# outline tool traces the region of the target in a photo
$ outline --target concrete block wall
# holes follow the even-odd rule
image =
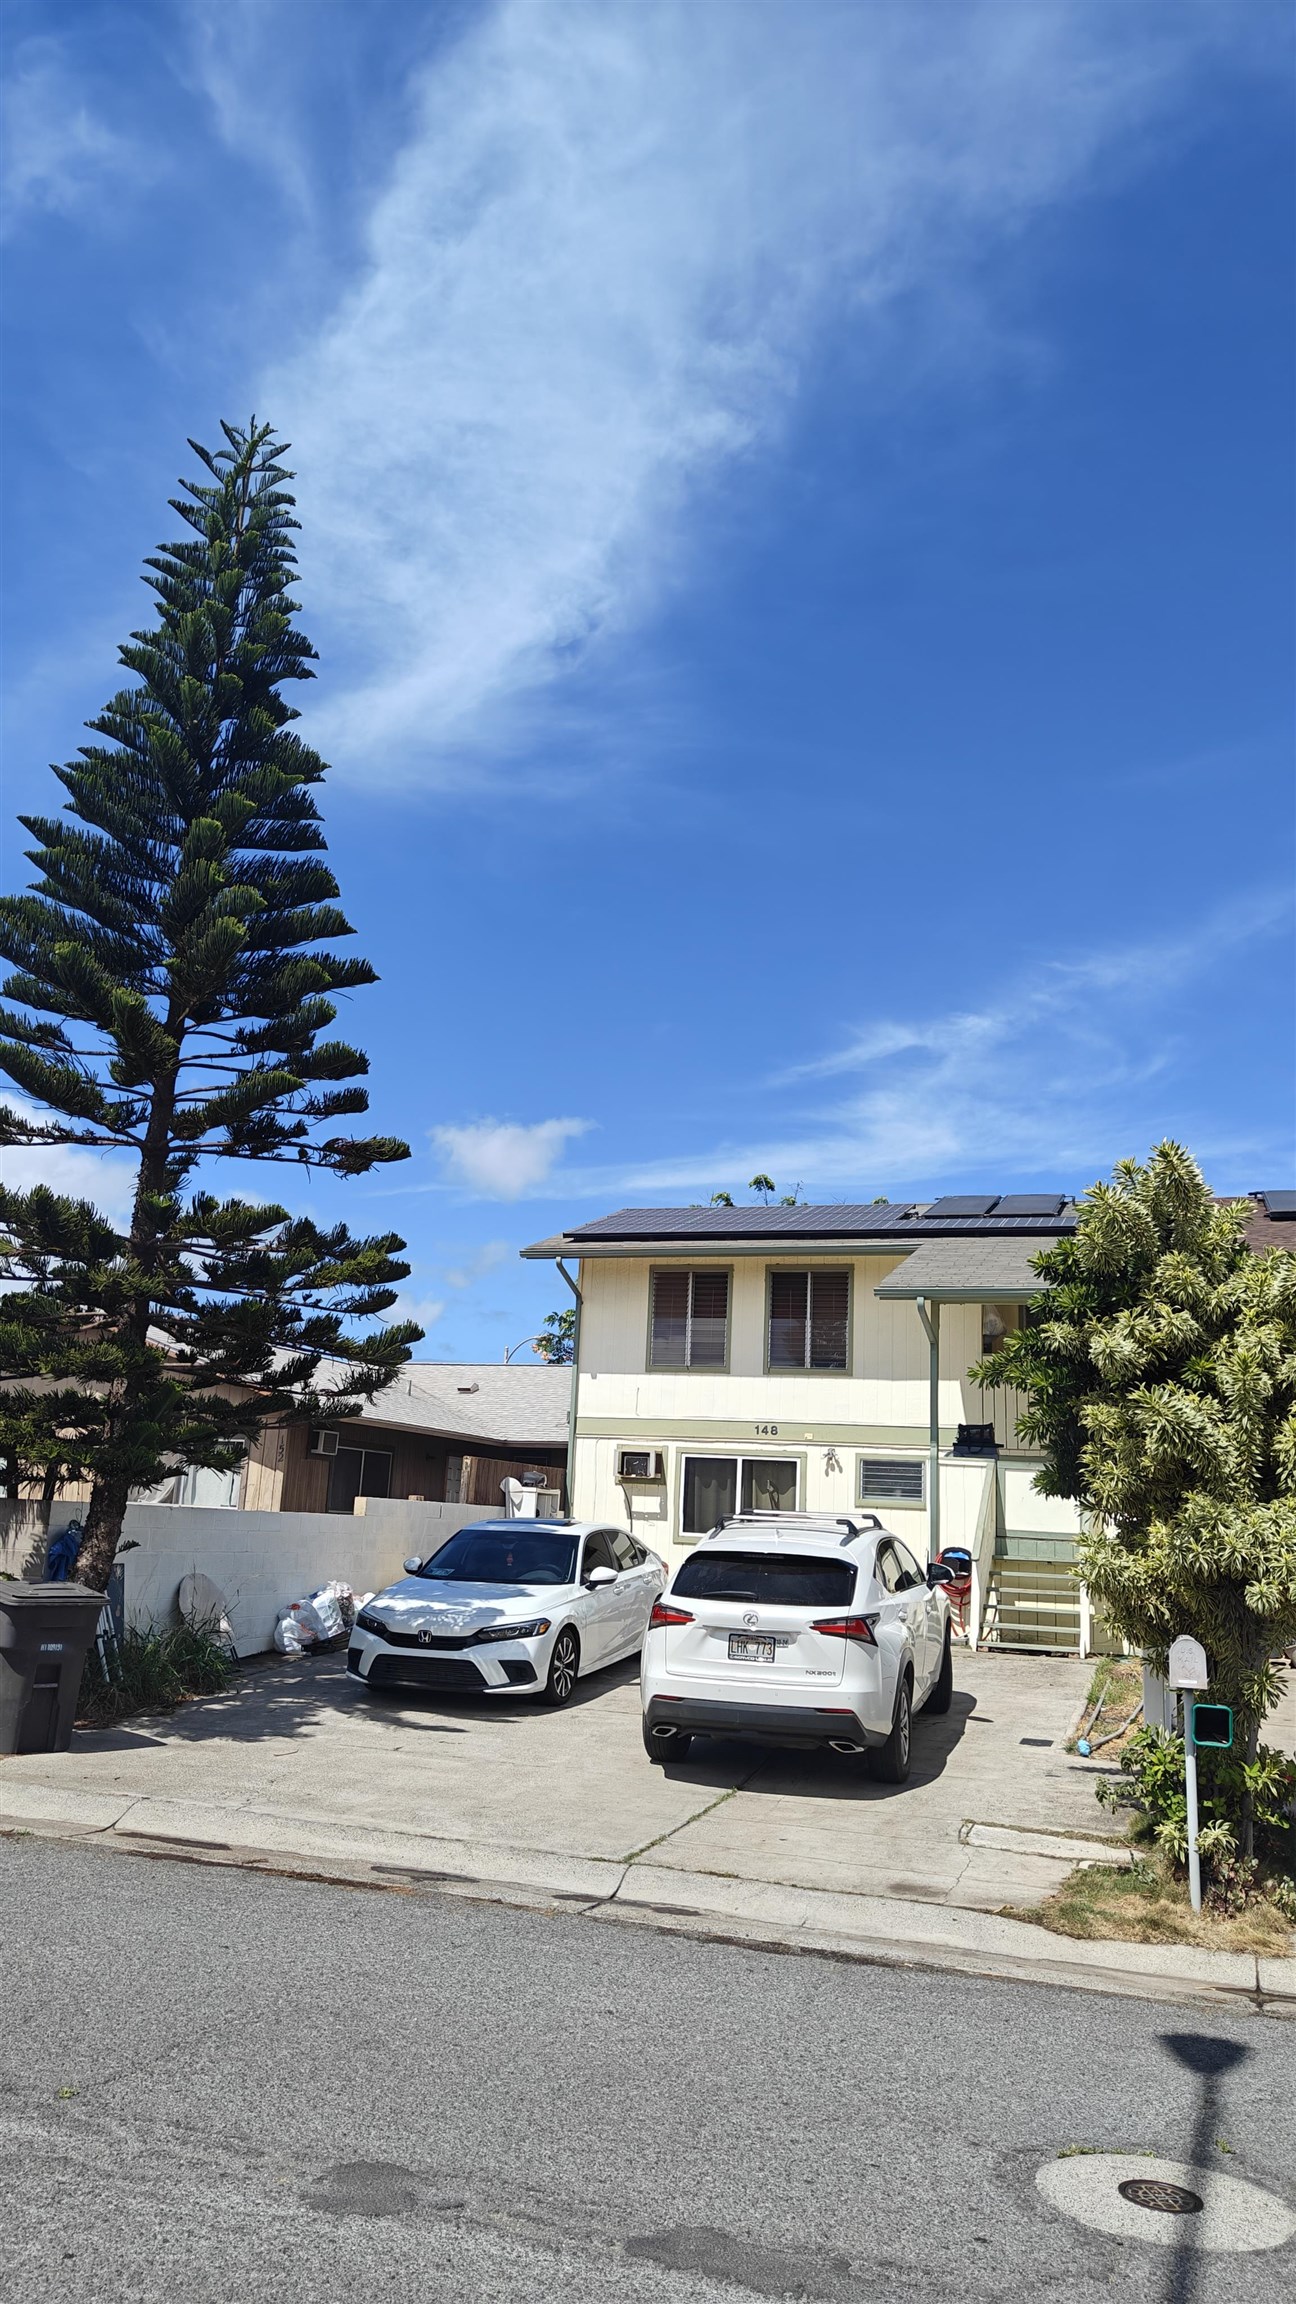
[[[128,1622],[141,1626],[175,1623],[178,1586],[186,1573],[200,1569],[222,1590],[240,1655],[269,1650],[280,1608],[325,1583],[340,1578],[358,1592],[377,1590],[400,1575],[405,1556],[429,1556],[456,1528],[483,1518],[480,1508],[397,1500],[364,1499],[365,1510],[345,1515],[135,1504],[128,1509],[122,1538],[135,1547],[124,1554],[125,1605]],[[54,1506],[48,1519],[51,1537],[80,1513],[77,1505]],[[37,1575],[40,1569],[5,1559],[0,1564],[16,1575]]]

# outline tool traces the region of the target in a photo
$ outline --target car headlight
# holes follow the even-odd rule
[[[476,1643],[491,1643],[535,1638],[544,1634],[550,1629],[550,1620],[542,1618],[524,1624],[488,1627],[478,1631],[474,1637]]]
[[[381,1636],[386,1636],[388,1628],[383,1620],[367,1610],[359,1611],[355,1619],[356,1629]]]

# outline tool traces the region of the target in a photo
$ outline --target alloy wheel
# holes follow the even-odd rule
[[[577,1667],[577,1653],[575,1643],[570,1632],[564,1631],[558,1635],[552,1654],[549,1679],[554,1701],[561,1703],[568,1699],[574,1686]]]

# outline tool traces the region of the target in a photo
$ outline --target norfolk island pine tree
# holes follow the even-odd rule
[[[0,1065],[27,1103],[0,1107],[0,1145],[91,1147],[129,1156],[135,1175],[129,1219],[122,1230],[92,1206],[44,1187],[0,1192],[0,1440],[30,1478],[77,1477],[91,1486],[78,1576],[102,1590],[111,1570],[129,1497],[181,1463],[232,1469],[269,1418],[352,1417],[389,1382],[423,1332],[413,1324],[375,1325],[408,1272],[395,1234],[361,1238],[270,1204],[197,1187],[209,1163],[250,1161],[353,1176],[409,1155],[401,1140],[334,1133],[336,1122],[368,1110],[365,1055],[329,1033],[337,996],[377,980],[366,960],[336,956],[331,942],[353,932],[340,910],[313,794],[326,766],[291,729],[299,716],[280,691],[310,677],[315,652],[294,622],[291,476],[268,426],[252,422],[213,454],[190,442],[206,473],[171,504],[192,533],[146,562],[158,614],[119,654],[133,679],[88,726],[100,739],[55,773],[69,796],[57,818],[23,817],[37,874],[27,893],[0,899],[0,952],[12,966],[0,1012]]]

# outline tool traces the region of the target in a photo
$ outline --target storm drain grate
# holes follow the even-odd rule
[[[1162,2180],[1151,2178],[1134,2178],[1120,2183],[1117,2188],[1123,2198],[1138,2207],[1165,2214],[1188,2215],[1200,2213],[1204,2205],[1202,2198],[1187,2188]]]

